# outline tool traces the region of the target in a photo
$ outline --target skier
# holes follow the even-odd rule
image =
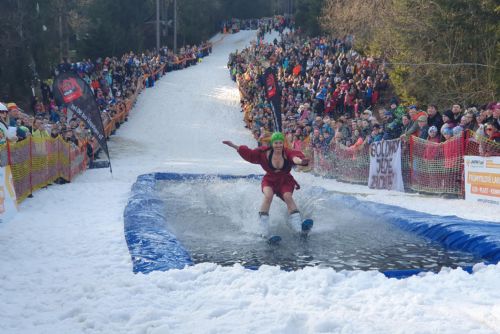
[[[267,172],[263,178],[261,185],[264,196],[260,209],[259,216],[259,220],[262,236],[270,240],[274,237],[269,235],[269,211],[273,197],[275,194],[286,203],[288,209],[289,217],[288,222],[294,231],[308,233],[312,226],[308,219],[304,225],[300,212],[292,196],[294,189],[300,189],[298,184],[290,173],[293,165],[307,166],[309,161],[302,152],[284,148],[284,135],[280,132],[276,132],[271,135],[270,146],[262,146],[255,149],[251,149],[244,145],[239,146],[234,144],[230,141],[223,141],[223,143],[237,150],[241,157],[250,163],[259,164]]]

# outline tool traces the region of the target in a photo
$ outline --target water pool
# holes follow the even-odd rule
[[[304,216],[315,220],[315,225],[307,240],[302,240],[289,230],[285,223],[287,215],[285,204],[275,197],[270,213],[272,230],[284,239],[278,247],[271,247],[257,236],[257,214],[261,199],[260,180],[244,178],[237,179],[203,178],[187,180],[163,180],[156,183],[157,194],[165,204],[163,212],[168,228],[184,246],[194,263],[212,262],[224,265],[240,264],[252,268],[265,264],[278,265],[287,270],[302,268],[306,266],[325,266],[340,270],[397,270],[420,269],[437,271],[442,267],[461,267],[471,265],[482,260],[470,253],[446,249],[436,242],[404,230],[367,210],[363,210],[358,206],[354,207],[344,200],[344,196],[331,192],[305,187],[295,193],[295,199]]]

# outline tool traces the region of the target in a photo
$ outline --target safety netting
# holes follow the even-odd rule
[[[463,192],[463,158],[465,150],[463,134],[459,136],[451,138],[442,143],[435,143],[412,136],[410,140],[410,188],[416,192],[451,194],[461,195]]]
[[[500,143],[491,140],[483,136],[476,132],[468,131],[465,145],[466,155],[479,156],[486,156],[484,157],[493,156],[500,156]]]
[[[370,159],[369,152],[369,145],[364,144],[355,148],[346,146],[339,143],[335,143],[328,149],[315,148],[312,150],[313,154],[313,161],[314,171],[316,175],[332,178],[345,182],[368,185],[368,179]]]
[[[442,143],[436,143],[411,136],[409,141],[401,142],[401,162],[402,174],[405,190],[431,194],[447,194],[455,196],[464,196],[464,176],[463,159],[464,155],[485,156],[500,156],[500,144],[472,131],[468,131],[457,137],[453,137]],[[310,148],[312,160],[313,173],[319,176],[333,178],[345,182],[364,184],[368,183],[370,164],[369,145],[365,144],[355,148],[345,146],[341,144],[334,144],[326,148]]]

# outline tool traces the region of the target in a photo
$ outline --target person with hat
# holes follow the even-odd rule
[[[449,139],[453,137],[453,132],[452,128],[448,127],[444,125],[443,126],[441,130],[442,138],[443,136],[442,141],[445,142],[449,140]]]
[[[401,133],[401,129],[399,123],[394,118],[393,112],[385,110],[383,114],[385,116],[383,117],[384,123],[384,129],[383,140],[387,140],[396,139],[400,137]]]
[[[427,124],[427,117],[426,115],[422,115],[417,118],[418,132],[418,137],[421,139],[427,140],[428,136],[428,131],[429,127]]]
[[[442,116],[444,124],[443,125],[441,128],[442,129],[445,127],[452,129],[456,126],[456,124],[454,120],[454,116],[452,111],[450,110],[446,110],[443,114]]]
[[[14,142],[18,140],[16,134],[10,131],[9,130],[10,125],[9,116],[9,110],[8,110],[10,103],[5,106],[4,104],[0,103],[0,133],[1,131],[0,138],[0,144],[4,144],[7,140],[11,142]]]
[[[406,113],[405,112],[404,107],[400,105],[398,100],[396,97],[392,97],[390,101],[390,106],[388,111],[389,111],[392,113],[393,119],[400,123],[401,121],[402,115]]]
[[[230,141],[226,140],[222,143],[236,149],[241,157],[247,161],[254,164],[260,164],[266,173],[261,182],[261,186],[264,196],[259,213],[259,223],[262,236],[268,240],[271,236],[269,232],[269,211],[274,195],[276,195],[286,203],[288,209],[289,217],[288,222],[294,231],[307,234],[312,226],[303,226],[301,215],[293,198],[293,190],[301,188],[290,173],[293,165],[308,166],[309,160],[302,152],[285,148],[284,144],[285,138],[281,132],[274,132],[271,137],[270,146],[262,146],[252,150],[245,145],[237,145]]]
[[[15,103],[12,102],[7,104],[7,107],[9,115],[9,126],[16,126],[18,117],[19,117],[19,113],[20,111],[16,103]]]
[[[441,138],[438,131],[437,127],[433,125],[434,126],[430,126],[428,130],[428,136],[427,140],[431,142],[438,143],[442,142],[441,141]]]

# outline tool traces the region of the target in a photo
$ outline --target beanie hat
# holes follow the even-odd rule
[[[10,103],[9,104],[8,102],[7,107],[9,111],[12,110],[18,109],[17,104],[12,102]]]
[[[457,136],[462,133],[463,129],[461,126],[457,126],[453,128],[452,131],[453,135]]]
[[[442,114],[448,117],[449,119],[453,120],[454,118],[453,112],[451,110],[447,110]]]
[[[444,135],[451,135],[449,136],[453,135],[453,130],[450,128],[446,126],[441,129],[441,133]]]
[[[427,120],[427,116],[423,115],[422,115],[418,117],[417,121],[419,121],[426,122]]]

